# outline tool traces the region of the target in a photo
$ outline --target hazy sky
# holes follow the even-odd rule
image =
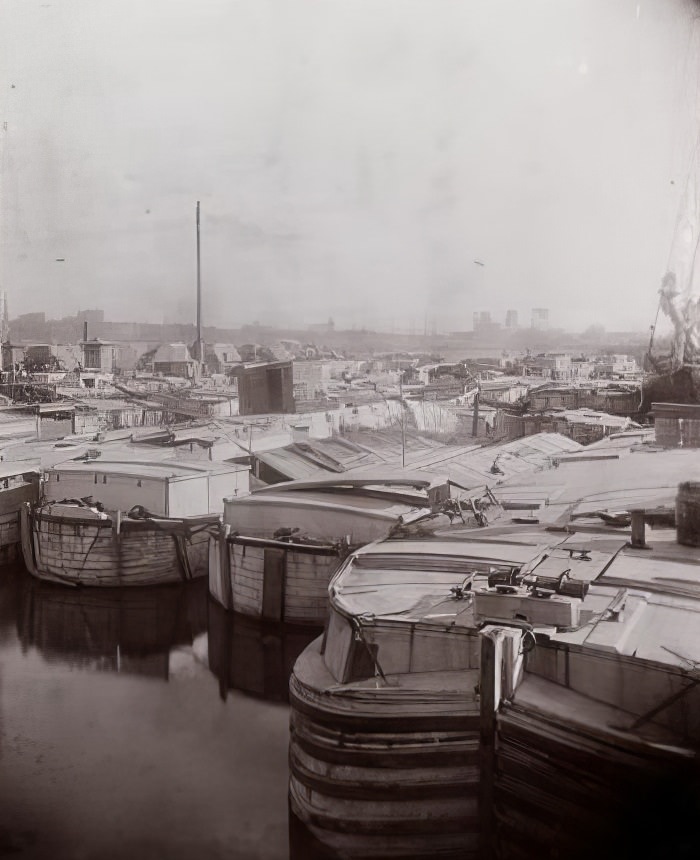
[[[2,289],[7,290],[11,316],[40,309],[54,316],[102,306],[110,319],[194,319],[195,201],[202,200],[204,323],[323,321],[332,315],[338,325],[424,325],[425,315],[442,329],[469,329],[473,310],[517,308],[524,323],[532,306],[549,306],[553,322],[578,330],[598,321],[610,328],[646,328],[653,318],[698,122],[700,4],[687,0],[235,0],[0,0]]]

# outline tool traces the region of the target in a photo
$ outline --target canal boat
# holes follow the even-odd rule
[[[509,575],[541,556],[546,546],[534,540],[502,543],[474,539],[474,531],[459,525],[399,538],[378,541],[353,553],[330,581],[330,615],[324,636],[314,641],[297,660],[290,682],[290,810],[319,840],[344,856],[364,857],[469,855],[478,845],[479,723],[479,637],[471,593],[474,583],[487,583],[489,574]]]
[[[443,508],[451,506],[463,522],[477,514],[485,519],[487,505],[496,509],[495,499],[478,502],[484,493],[477,490],[465,496],[469,503],[450,499],[450,485],[447,480],[422,474],[416,476],[376,475],[361,478],[348,476],[291,482],[260,489],[244,498],[226,498],[222,533],[210,548],[210,592],[225,608],[270,621],[323,625],[327,614],[327,591],[331,575],[351,549],[370,542],[405,524],[431,518]]]
[[[456,525],[380,541],[351,554],[330,582],[330,618],[325,631],[297,660],[290,682],[290,800],[292,813],[324,844],[346,857],[492,857],[506,860],[536,856],[603,856],[607,838],[625,847],[621,821],[631,830],[636,799],[663,796],[664,775],[698,787],[697,754],[700,742],[700,637],[696,621],[700,607],[700,506],[694,507],[695,529],[684,515],[683,537],[656,504],[647,511],[637,497],[628,529],[608,525],[592,511],[571,511],[567,525],[516,524],[473,532]],[[646,523],[655,525],[650,546],[643,533]]]
[[[238,466],[187,464],[181,462],[97,461],[69,461],[48,470],[43,486],[43,500],[38,504],[25,503],[21,512],[22,551],[27,569],[38,578],[65,584],[110,587],[166,584],[206,576],[208,568],[208,541],[210,534],[218,532],[224,497],[234,491],[247,492],[248,468]]]
[[[590,586],[575,627],[547,626],[519,629],[500,619],[481,629],[481,844],[495,860],[530,857],[697,857],[700,846],[696,825],[700,807],[700,636],[697,622],[700,605],[699,533],[692,548],[672,541],[673,529],[653,535],[653,546],[622,549]]]
[[[18,462],[0,463],[0,564],[8,563],[17,559],[21,553],[20,548],[20,511],[24,503],[35,504],[39,500],[40,469],[38,463],[18,461]]]

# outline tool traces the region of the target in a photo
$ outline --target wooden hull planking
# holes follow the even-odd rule
[[[598,736],[564,720],[544,716],[525,707],[506,703],[497,716],[497,747],[490,841],[498,847],[498,857],[510,858],[548,856],[569,857],[624,856],[640,825],[640,812],[651,800],[655,806],[645,810],[653,819],[663,809],[667,818],[669,856],[679,856],[669,847],[675,843],[673,832],[680,828],[684,792],[690,798],[697,789],[697,773],[686,759],[672,750],[631,743],[633,739],[603,734]],[[642,853],[637,856],[663,856],[663,852]]]
[[[12,562],[20,557],[20,508],[26,502],[36,502],[38,494],[38,485],[28,483],[5,490],[0,490],[0,564]]]
[[[27,569],[40,579],[68,584],[105,587],[154,585],[178,582],[206,575],[208,565],[206,556],[209,534],[207,530],[218,523],[216,518],[204,518],[195,529],[188,529],[186,521],[159,519],[121,520],[117,529],[115,519],[62,517],[36,510],[23,512],[22,545]]]
[[[7,563],[16,560],[19,556],[20,528],[20,521],[19,510],[0,514],[0,564]]]
[[[304,662],[312,675],[321,670],[320,639],[299,659],[290,683],[290,801],[292,813],[324,844],[348,857],[477,857],[479,834],[478,796],[479,786],[479,702],[474,694],[465,689],[457,696],[447,690],[418,693],[387,688],[377,697],[375,688],[349,696],[328,696],[314,684],[304,683]]]
[[[242,538],[223,538],[210,544],[210,591],[213,597],[226,608],[254,618],[296,624],[324,625],[328,611],[328,584],[342,557],[339,550],[333,547],[285,545],[281,542]]]

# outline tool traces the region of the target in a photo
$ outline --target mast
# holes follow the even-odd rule
[[[401,410],[401,434],[402,456],[402,468],[405,468],[406,431],[405,420],[405,410],[406,408],[403,397],[403,372],[400,365],[400,359],[399,362],[399,399]]]
[[[200,202],[197,200],[196,207],[196,263],[197,289],[196,312],[196,359],[201,363],[203,358],[202,351],[201,310],[201,263],[200,240]]]

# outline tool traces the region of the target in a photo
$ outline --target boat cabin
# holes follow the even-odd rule
[[[8,513],[12,511],[17,512],[20,502],[29,501],[36,501],[38,497],[38,489],[41,472],[38,461],[34,462],[18,461],[20,462],[0,462],[0,514]]]
[[[59,502],[69,500],[80,500],[94,506],[101,505],[105,511],[128,511],[137,506],[141,506],[152,515],[164,517],[185,517],[221,513],[224,507],[224,498],[236,493],[248,493],[248,467],[225,464],[208,466],[178,462],[98,461],[83,462],[71,461],[55,466],[46,473],[44,483],[44,495],[47,502]]]
[[[281,531],[333,541],[343,538],[350,545],[360,545],[385,536],[394,525],[428,515],[449,497],[450,488],[446,478],[431,478],[424,474],[414,478],[376,475],[369,478],[336,477],[304,481],[295,481],[262,488],[243,498],[226,498],[224,505],[224,524],[230,526],[231,531],[253,537],[272,537]]]

